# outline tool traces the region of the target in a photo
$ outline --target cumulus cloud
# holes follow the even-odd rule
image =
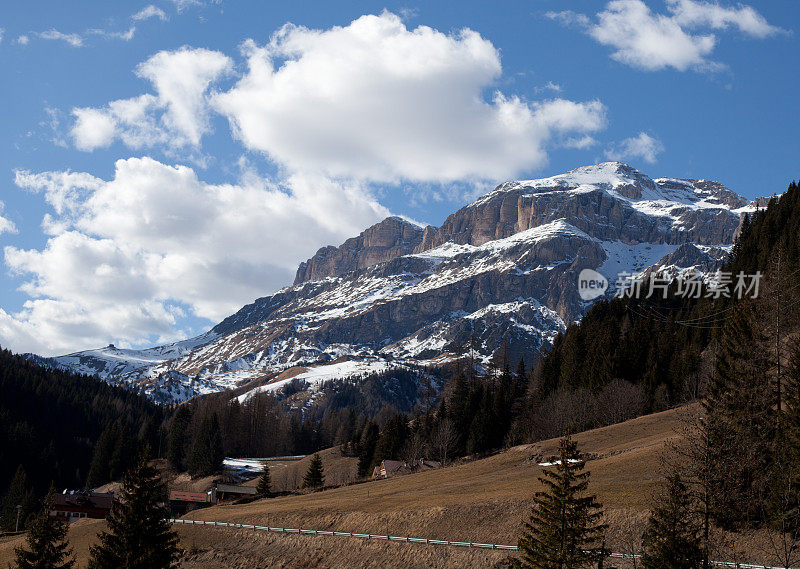
[[[28,36],[23,34],[24,35],[19,35],[16,40],[19,45],[27,45],[29,42],[29,38]]]
[[[464,30],[449,35],[424,26],[410,29],[393,13],[361,17],[346,26],[317,31],[287,24],[263,46],[249,40],[242,45],[247,65],[225,91],[220,82],[235,66],[223,53],[187,47],[158,53],[137,67],[136,74],[153,85],[150,92],[97,107],[74,107],[70,134],[75,147],[88,151],[120,141],[132,149],[164,148],[169,152],[199,151],[215,111],[228,119],[241,144],[270,158],[281,182],[261,177],[245,165],[238,183],[216,185],[203,182],[189,166],[169,166],[148,157],[118,160],[113,178],[106,180],[81,171],[17,172],[17,186],[43,195],[51,210],[41,222],[48,243],[36,249],[5,248],[5,263],[21,280],[30,299],[18,313],[0,313],[0,330],[16,339],[13,347],[51,354],[109,342],[143,344],[178,333],[185,314],[214,322],[256,298],[289,282],[298,262],[313,254],[320,245],[340,242],[389,214],[369,193],[376,183],[414,181],[435,189],[455,188],[467,192],[546,164],[548,149],[567,146],[585,148],[595,143],[590,135],[606,127],[605,108],[599,101],[574,101],[559,97],[528,100],[496,90],[502,71],[498,49],[474,31]]]
[[[238,184],[211,185],[202,181],[190,167],[165,165],[148,157],[117,161],[113,179],[107,181],[82,172],[17,172],[15,184],[29,191],[41,193],[53,210],[43,222],[50,237],[42,249],[5,248],[5,265],[23,279],[22,290],[31,297],[18,314],[0,313],[0,342],[16,349],[52,354],[113,341],[120,344],[169,340],[181,332],[176,326],[185,312],[216,322],[254,299],[289,282],[298,262],[313,254],[321,243],[337,243],[390,214],[361,185],[337,183],[315,175],[294,175],[278,186],[246,168]]]
[[[138,149],[161,144],[176,148],[187,146],[198,146],[203,135],[209,131],[208,89],[213,82],[232,68],[232,61],[222,53],[210,50],[185,47],[174,51],[161,51],[139,65],[136,71],[138,76],[151,82],[157,93],[114,101],[101,108],[75,108],[72,112],[76,120],[70,133],[77,148],[88,151],[108,146],[117,138],[131,148]]]
[[[618,161],[626,161],[640,159],[650,164],[657,162],[657,156],[664,151],[664,146],[660,140],[651,136],[644,132],[640,132],[636,137],[631,137],[626,139],[606,150],[605,154],[608,159]]]
[[[165,12],[160,8],[154,5],[150,4],[137,12],[131,16],[131,19],[135,21],[141,21],[146,20],[152,18],[157,18],[165,22],[168,18]]]
[[[361,17],[346,26],[322,31],[287,24],[263,47],[250,40],[242,48],[249,64],[246,73],[232,89],[214,96],[214,108],[229,118],[236,137],[249,149],[261,151],[291,171],[317,171],[329,176],[387,182],[400,180],[446,182],[467,179],[497,179],[542,166],[547,160],[546,146],[554,137],[595,131],[604,127],[604,107],[598,101],[578,102],[560,99],[531,102],[495,91],[487,100],[485,96],[502,72],[498,50],[478,33],[467,29],[450,36],[423,25],[410,31],[399,16],[387,12]]]
[[[717,3],[694,0],[667,0],[668,15],[655,13],[641,0],[612,0],[593,20],[586,15],[568,11],[547,13],[548,17],[563,24],[582,29],[599,43],[614,48],[611,57],[630,66],[649,71],[673,68],[677,70],[715,71],[725,68],[723,64],[709,58],[718,43],[714,33],[697,33],[699,29],[723,30],[734,27],[746,35],[758,38],[764,38],[784,31],[779,28],[769,24],[764,17],[750,6],[740,5],[734,8],[721,6]]]

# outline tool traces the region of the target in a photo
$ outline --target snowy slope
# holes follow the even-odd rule
[[[199,338],[147,350],[133,351],[109,347],[55,358],[59,365],[139,388],[158,401],[175,402],[201,394],[251,384],[261,392],[279,389],[292,379],[275,380],[282,371],[294,366],[309,368],[297,377],[312,387],[330,378],[345,378],[408,363],[437,364],[454,358],[468,339],[476,337],[481,357],[486,357],[507,338],[514,356],[530,358],[543,352],[568,323],[578,320],[590,306],[577,295],[577,275],[584,267],[600,271],[613,284],[620,273],[643,273],[657,266],[680,270],[705,271],[720,259],[732,245],[741,215],[751,207],[745,199],[716,182],[649,177],[624,164],[613,162],[580,168],[548,179],[508,182],[449,216],[441,227],[416,228],[394,218],[377,225],[338,248],[324,248],[298,272],[298,283],[253,302]],[[344,271],[332,259],[358,268]],[[368,265],[369,257],[381,260]]]

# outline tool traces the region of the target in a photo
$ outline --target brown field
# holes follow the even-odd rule
[[[247,504],[217,506],[192,512],[188,518],[284,527],[336,530],[455,540],[516,544],[523,519],[527,516],[541,470],[537,462],[556,453],[557,439],[530,445],[522,445],[483,459],[454,465],[442,469],[300,495],[255,501]],[[508,553],[470,550],[439,546],[365,541],[354,538],[319,536],[294,536],[218,528],[177,526],[186,554],[180,566],[188,568],[271,567],[294,568],[321,567],[491,567],[502,561]],[[646,516],[646,512],[661,475],[661,458],[667,442],[674,439],[686,420],[697,412],[695,406],[672,410],[576,435],[581,449],[590,457],[591,487],[606,507],[610,529],[608,546],[617,551],[628,551]],[[80,563],[84,567],[88,545],[104,522],[82,521],[72,526],[70,533]],[[767,561],[747,540],[740,539],[735,545],[738,560]],[[333,469],[348,469],[349,462],[332,449],[322,454]],[[20,537],[0,542],[0,567],[4,567]],[[718,556],[733,559],[733,550],[725,549]],[[286,467],[302,468],[306,461]]]

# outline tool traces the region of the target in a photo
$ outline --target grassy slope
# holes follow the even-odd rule
[[[437,470],[298,496],[290,496],[239,505],[218,506],[189,514],[197,519],[364,532],[510,544],[516,543],[523,518],[527,515],[532,494],[538,489],[539,459],[554,454],[558,441],[554,440],[516,447],[488,458]],[[342,538],[269,535],[218,529],[178,527],[188,554],[184,567],[245,567],[256,566],[295,567],[490,566],[505,556],[498,552],[475,552],[391,543],[364,542]],[[614,517],[643,516],[660,473],[660,455],[666,442],[675,437],[685,417],[695,413],[695,408],[683,408],[576,435],[582,450],[592,456],[588,466],[592,473],[592,487]],[[82,566],[85,562],[87,546],[104,523],[86,520],[74,525],[70,534]],[[7,562],[19,538],[0,542],[0,568]]]

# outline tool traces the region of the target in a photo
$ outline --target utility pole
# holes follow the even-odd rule
[[[16,506],[17,513],[16,520],[15,532],[16,534],[19,530],[19,522],[20,514],[22,507],[21,503]]]

